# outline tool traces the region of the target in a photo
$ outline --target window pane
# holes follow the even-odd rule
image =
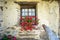
[[[32,16],[35,16],[35,9],[32,9]]]
[[[28,16],[28,9],[25,9],[24,14],[25,12],[25,16]]]
[[[24,9],[22,9],[22,12],[24,12]]]
[[[23,12],[28,13],[28,9],[24,9],[26,10]]]
[[[26,13],[28,10],[29,9],[25,9]]]
[[[32,12],[31,14],[31,9],[29,9],[29,16],[31,16]]]
[[[22,16],[26,16],[24,14],[24,9],[22,9]]]
[[[35,13],[35,9],[32,9],[32,13]]]
[[[25,16],[28,16],[28,13],[25,13]]]
[[[22,16],[28,16],[28,9],[22,9]]]
[[[32,16],[32,13],[29,13],[29,16]]]
[[[31,12],[31,9],[29,9],[29,12]]]
[[[25,16],[25,14],[26,13],[22,12],[22,16]]]
[[[32,13],[32,16],[35,16],[35,13]]]
[[[32,9],[32,12],[35,12],[35,9]]]

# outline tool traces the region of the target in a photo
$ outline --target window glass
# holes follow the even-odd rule
[[[24,9],[22,9],[22,12],[24,12]]]
[[[29,9],[29,12],[31,12],[31,9]]]
[[[36,19],[35,8],[26,8],[28,7],[24,8],[26,7],[22,8],[22,13],[21,11],[22,16],[20,16],[24,19],[26,16],[31,17],[32,17],[32,22],[33,20],[32,24],[37,24],[35,23]],[[22,22],[24,21],[23,19]]]
[[[22,16],[25,16],[25,14],[26,13],[22,12]]]
[[[34,15],[35,17],[35,9],[32,9],[32,13],[31,11],[33,17]]]
[[[28,11],[28,9],[25,9],[26,14]]]
[[[28,17],[28,9],[25,9],[25,13],[24,11],[26,17],[27,15]]]
[[[24,9],[22,9],[22,16],[25,16]]]
[[[35,13],[32,13],[32,16],[35,16]]]

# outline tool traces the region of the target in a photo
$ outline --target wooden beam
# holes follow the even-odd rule
[[[15,2],[17,1],[13,2],[16,3],[20,5],[26,5],[24,4],[29,5],[36,5],[38,3],[36,2]]]

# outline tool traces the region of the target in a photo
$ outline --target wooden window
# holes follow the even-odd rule
[[[33,4],[22,4],[21,7],[21,13],[20,17],[23,18],[27,16],[30,17],[32,17],[33,23],[31,24],[36,25],[36,21],[35,23],[36,19],[36,4],[31,5]],[[21,20],[20,22],[22,22]]]
[[[21,11],[22,16],[35,16],[35,9],[34,8],[30,9],[32,8],[26,9],[28,8],[25,9],[23,8],[21,9],[22,13]]]

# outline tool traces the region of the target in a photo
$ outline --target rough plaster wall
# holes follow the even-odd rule
[[[58,30],[59,24],[59,7],[58,2],[53,1],[50,5],[50,9],[49,16],[49,20],[50,28],[56,32],[56,34],[58,34]]]
[[[17,24],[18,18],[18,16],[21,16],[19,15],[20,9],[18,9],[18,4],[16,4],[12,1],[8,1],[6,5],[5,3],[4,9],[4,13],[3,11],[4,15],[4,22],[5,26],[9,27],[14,25]]]
[[[40,24],[44,24],[49,25],[48,20],[49,13],[48,15],[49,11],[48,6],[48,3],[46,2],[40,2],[39,4],[38,2],[37,9],[37,14],[39,15],[37,15],[40,20]]]
[[[58,33],[58,29],[59,23],[58,25],[59,21],[58,22],[59,18],[59,9],[58,2],[53,1],[52,3],[46,2],[47,1],[38,3],[37,8],[38,17],[40,20],[40,24],[45,24],[49,26],[49,28],[50,28],[56,32],[56,35]]]
[[[37,6],[37,15],[40,20],[39,19],[40,25],[44,24],[49,25],[48,18],[47,16],[50,15],[48,13],[49,11],[47,6],[49,5],[47,5],[48,3],[44,1],[45,2],[42,1],[38,3]],[[41,29],[43,30],[42,26]]]
[[[0,27],[4,26],[2,25],[3,21],[3,11],[1,9],[2,6],[0,6]]]
[[[3,11],[2,8],[3,10],[3,5],[4,5],[2,0],[0,0],[0,23],[2,23],[3,19]]]
[[[17,4],[13,2],[18,0],[12,0],[14,1],[10,0],[6,0],[7,2],[8,3],[4,5],[4,12],[3,10],[4,16],[4,26],[7,27],[14,25],[20,22],[18,22],[20,15],[20,6]],[[33,1],[31,0],[30,0],[31,2]],[[19,0],[21,1],[23,1],[21,0]],[[37,0],[33,0],[35,1]],[[23,0],[24,1],[26,0]]]
[[[0,33],[4,33],[2,31],[4,30],[3,19],[3,8],[4,4],[3,0],[0,0]]]
[[[39,22],[40,22],[39,25],[44,24],[48,25],[49,27],[57,33],[58,32],[58,20],[59,20],[59,13],[58,13],[59,11],[58,9],[59,9],[58,4],[56,1],[51,2],[51,3],[45,1],[33,0],[34,2],[38,2],[38,4],[37,4],[37,15],[40,20]],[[14,1],[11,0],[10,1],[8,0],[7,4],[4,5],[4,11],[3,12],[4,13],[3,16],[4,16],[4,25],[5,27],[10,27],[18,23],[19,17],[20,16],[20,6],[18,4],[14,3]],[[23,0],[23,1],[32,2],[32,0],[28,0],[28,1],[27,0]],[[17,0],[17,1],[22,1],[22,0]],[[16,0],[15,0],[16,1]],[[43,30],[43,29],[42,29]]]
[[[59,4],[59,23],[58,34],[60,40],[60,1],[58,2]]]

